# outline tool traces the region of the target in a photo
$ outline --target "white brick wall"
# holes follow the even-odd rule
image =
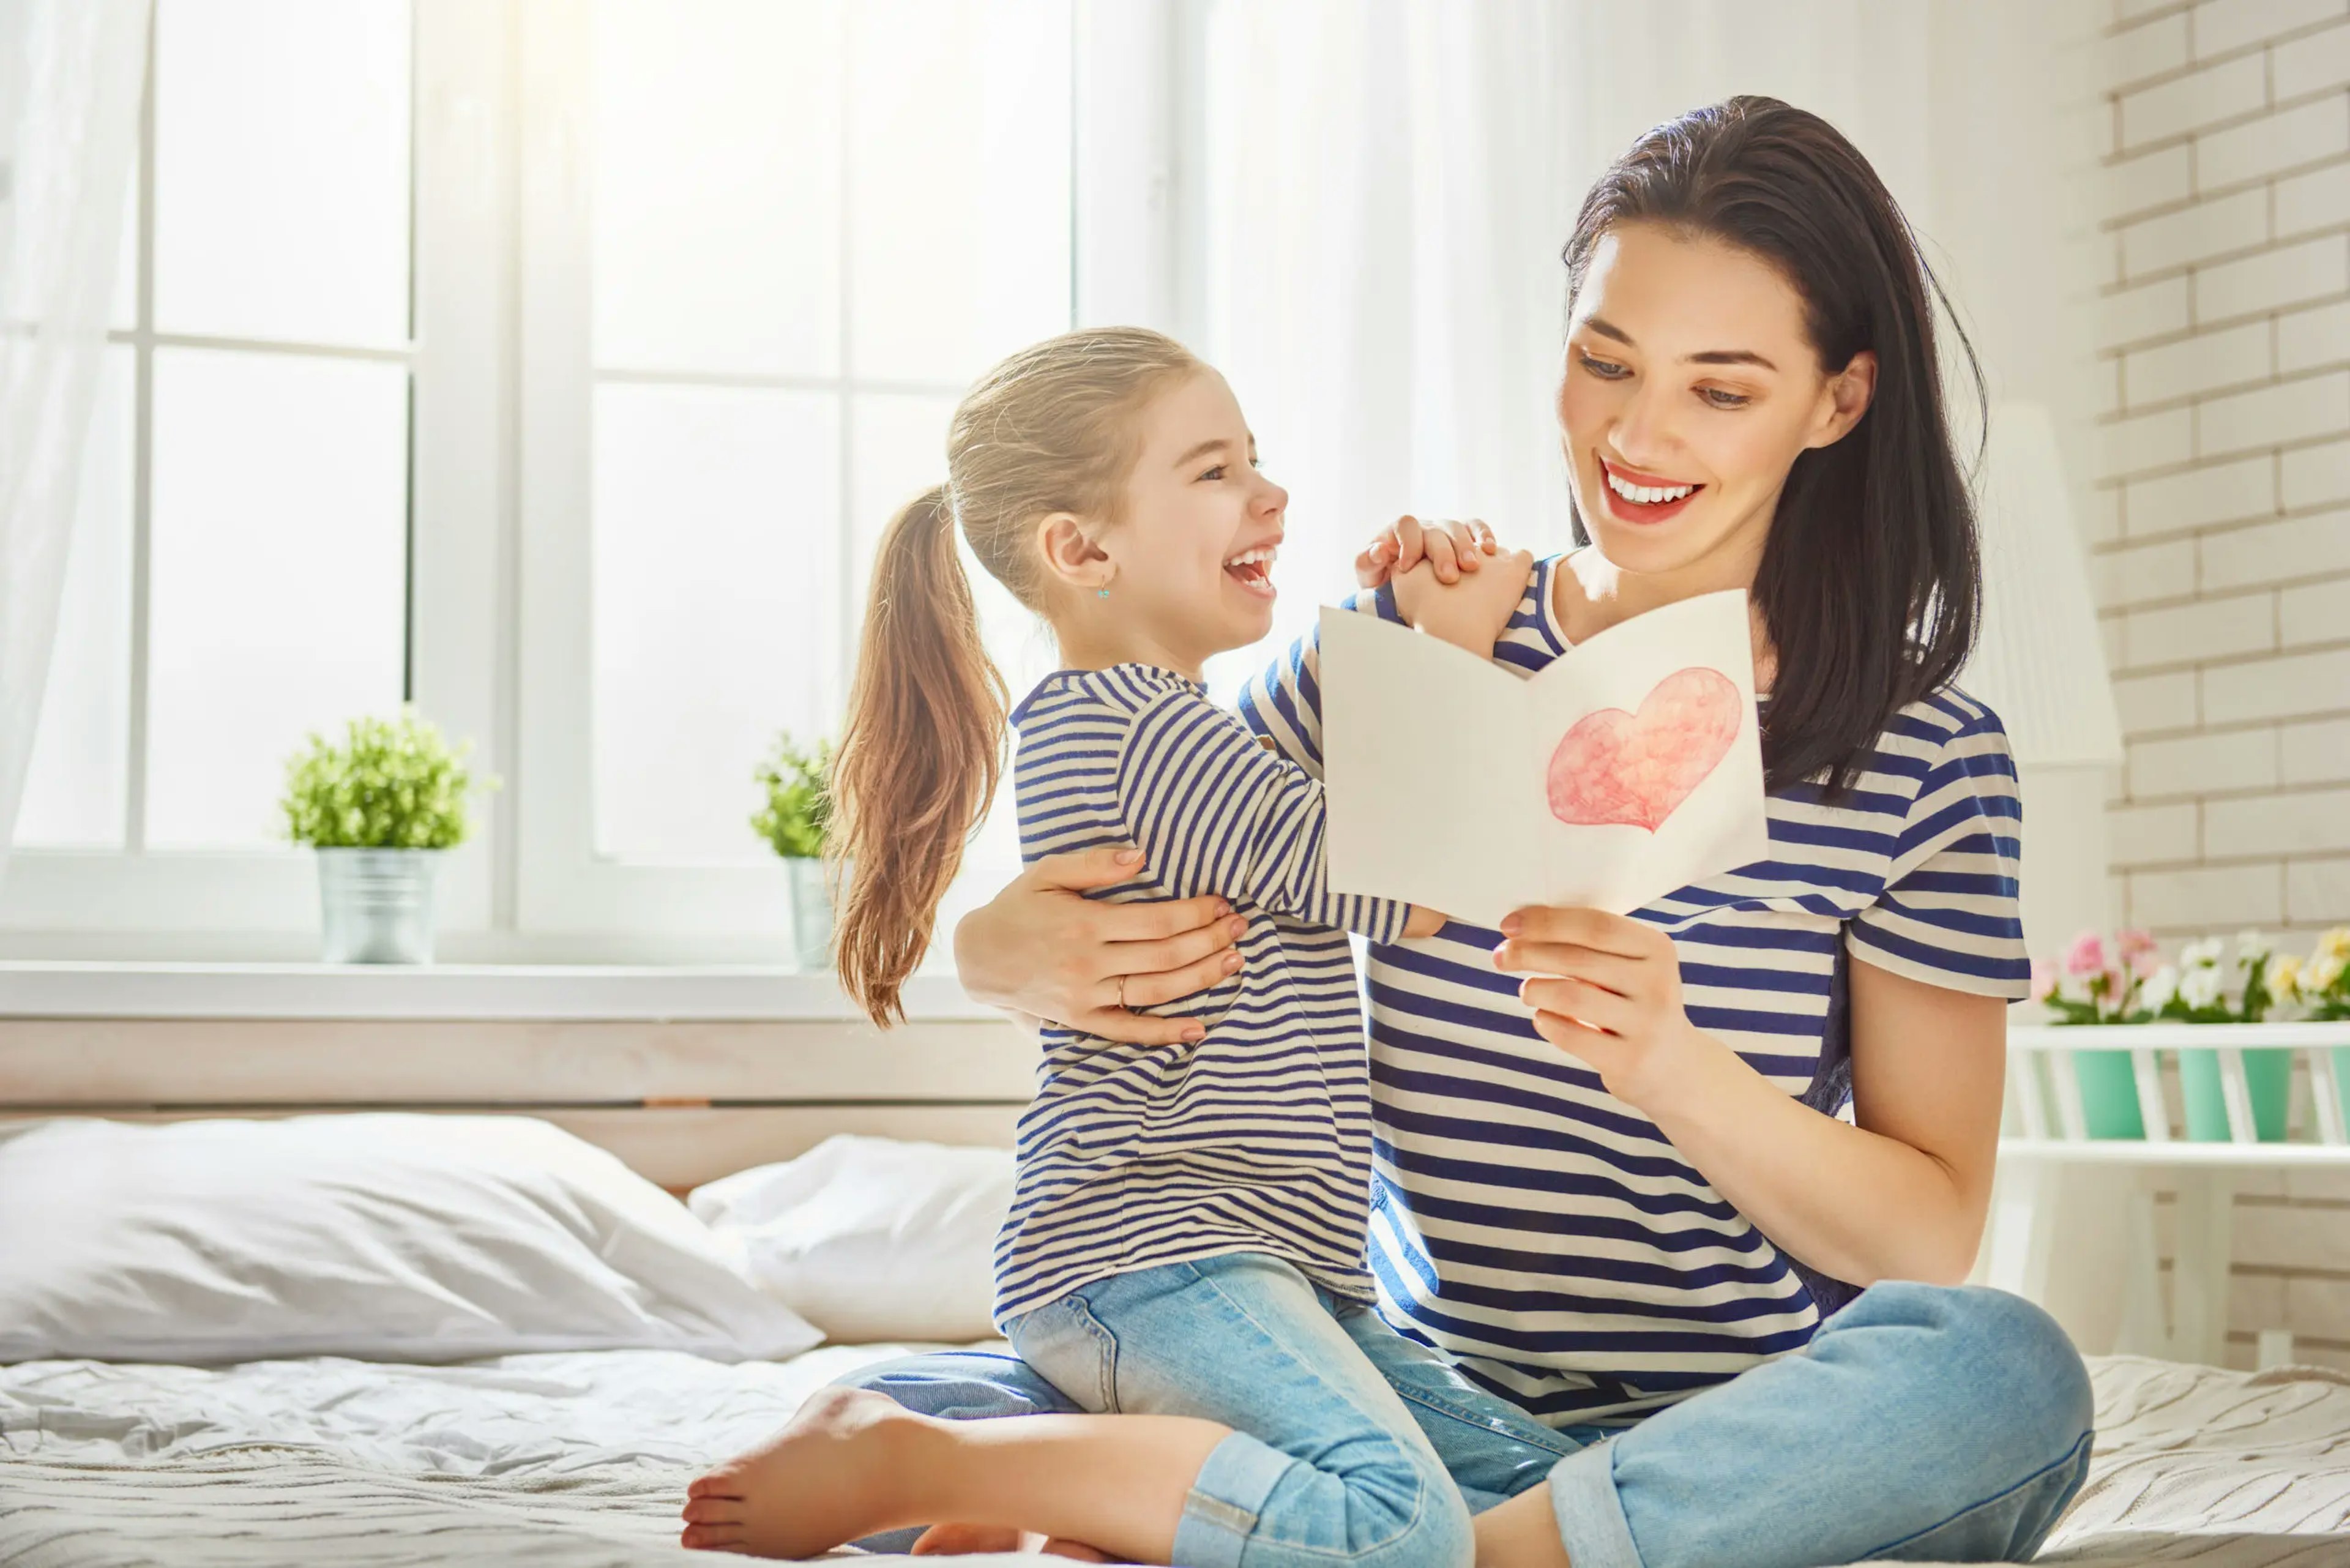
[[[2254,926],[2301,938],[2350,918],[2350,0],[2115,0],[2105,64],[2111,118],[2101,211],[2114,244],[2097,322],[2101,354],[2110,362],[2100,423],[2099,508],[2085,521],[2128,751],[2108,815],[2118,917],[2171,940]],[[2291,1328],[2304,1357],[2350,1367],[2350,1178],[2254,1177],[2238,1205],[2232,1350],[2247,1365],[2257,1329]]]

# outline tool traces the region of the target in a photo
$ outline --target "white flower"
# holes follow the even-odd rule
[[[2249,967],[2258,960],[2269,954],[2273,949],[2263,933],[2251,929],[2247,929],[2239,933],[2237,940],[2237,956],[2240,966]]]
[[[2345,961],[2341,955],[2326,952],[2322,952],[2311,960],[2302,972],[2298,989],[2304,994],[2315,996],[2329,990],[2345,971]]]
[[[2184,968],[2191,970],[2216,965],[2221,955],[2223,945],[2219,938],[2206,938],[2188,944],[2181,950],[2180,961]]]
[[[2140,1004],[2150,1012],[2158,1013],[2178,992],[2180,986],[2180,974],[2176,967],[2165,964],[2143,982],[2139,996]]]
[[[2179,981],[2179,995],[2189,1007],[2199,1010],[2208,1008],[2220,1002],[2223,989],[2223,979],[2216,965],[2204,964],[2189,971]]]

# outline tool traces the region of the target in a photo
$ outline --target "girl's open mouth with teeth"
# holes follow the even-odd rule
[[[1278,552],[1275,547],[1266,546],[1247,551],[1228,559],[1222,564],[1223,572],[1246,590],[1259,597],[1269,598],[1275,597],[1276,591],[1270,578],[1270,570]]]
[[[1625,521],[1638,524],[1654,524],[1675,514],[1705,488],[1702,484],[1671,481],[1619,469],[1600,459],[1610,514]]]

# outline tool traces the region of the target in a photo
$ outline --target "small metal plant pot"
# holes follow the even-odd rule
[[[827,971],[833,966],[834,906],[827,881],[827,863],[820,857],[786,857],[784,861],[789,881],[796,964],[801,971],[813,972]]]
[[[433,959],[434,921],[433,891],[439,865],[445,851],[430,849],[317,848],[322,901],[323,962],[430,964]]]

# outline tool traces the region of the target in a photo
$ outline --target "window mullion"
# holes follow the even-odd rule
[[[510,709],[511,674],[501,656],[512,520],[505,506],[511,327],[505,277],[515,234],[505,156],[512,117],[512,14],[503,0],[415,0],[412,140],[411,434],[408,654],[411,696],[452,737],[472,741],[476,769],[508,775],[515,770],[502,721]],[[443,925],[453,932],[483,931],[494,924],[502,837],[500,817],[477,805],[476,831],[442,874]]]
[[[128,713],[129,732],[125,747],[124,854],[140,855],[145,846],[150,641],[152,388],[156,141],[156,19],[151,11],[146,38],[146,68],[140,111],[135,302],[132,520]]]

